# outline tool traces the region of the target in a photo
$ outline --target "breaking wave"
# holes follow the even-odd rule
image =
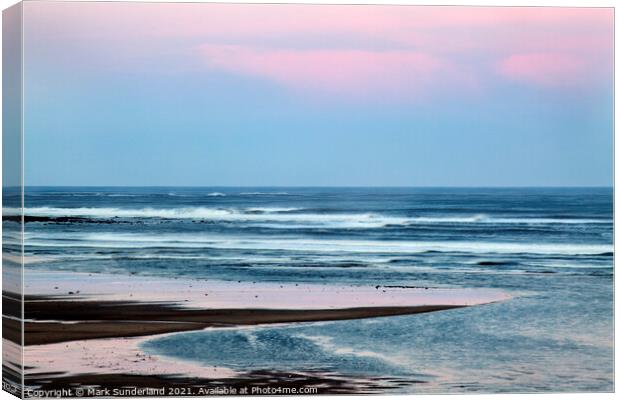
[[[346,228],[380,228],[394,226],[403,227],[421,225],[468,225],[483,224],[506,225],[542,225],[565,224],[612,224],[611,219],[558,218],[540,218],[532,217],[514,218],[492,217],[484,215],[463,216],[403,217],[369,212],[363,213],[320,213],[297,207],[265,207],[231,208],[197,207],[162,208],[149,208],[82,207],[74,208],[35,207],[25,209],[25,215],[41,217],[75,217],[108,219],[121,218],[125,219],[136,218],[184,219],[223,222],[246,222],[276,228],[283,227],[292,228],[315,227]],[[17,208],[4,208],[4,217],[19,215],[21,210]]]
[[[90,233],[86,234],[72,233],[64,234],[62,240],[56,242],[53,235],[26,233],[25,242],[30,246],[44,246],[122,248],[195,248],[296,251],[316,253],[365,253],[410,254],[434,252],[486,254],[536,254],[559,255],[597,255],[613,251],[613,246],[609,244],[530,243],[473,242],[445,241],[396,241],[354,240],[259,238],[241,236],[237,237],[226,237],[204,234],[167,234],[151,235],[127,233]]]

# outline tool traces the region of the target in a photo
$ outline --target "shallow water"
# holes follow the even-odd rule
[[[343,285],[402,285],[436,287],[497,288],[516,296],[511,300],[487,305],[421,315],[350,321],[209,331],[172,335],[143,344],[148,351],[243,371],[259,369],[333,371],[347,375],[402,377],[425,382],[397,390],[422,392],[585,391],[608,391],[613,389],[613,259],[612,190],[607,188],[565,189],[250,188],[29,188],[26,192],[26,215],[77,218],[68,222],[35,222],[26,224],[26,253],[46,261],[29,264],[30,268],[152,276],[268,282],[314,282]]]

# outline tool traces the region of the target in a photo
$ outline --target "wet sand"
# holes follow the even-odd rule
[[[220,367],[205,367],[145,354],[138,347],[144,336],[211,328],[276,323],[318,321],[364,318],[430,312],[462,307],[453,305],[443,305],[404,307],[371,307],[335,310],[280,310],[258,309],[194,310],[171,304],[157,304],[85,301],[38,297],[26,299],[25,339],[26,343],[26,385],[44,390],[53,390],[75,386],[95,386],[102,389],[113,390],[129,386],[137,388],[162,388],[166,391],[181,390],[194,395],[204,395],[204,390],[218,390],[225,387],[239,390],[244,387],[270,387],[277,386],[293,390],[300,390],[305,387],[317,387],[320,393],[378,393],[388,388],[419,383],[381,377],[376,379],[334,375],[328,372],[278,371],[252,371],[240,373]],[[19,333],[19,322],[4,318],[2,323]]]
[[[69,300],[43,296],[25,296],[25,345],[37,345],[87,339],[141,336],[204,329],[210,327],[221,327],[243,325],[341,320],[423,313],[462,307],[458,305],[433,305],[382,307],[365,307],[341,309],[308,310],[302,309],[188,309],[177,304],[79,300]],[[12,319],[4,318],[5,337],[19,343],[19,321]],[[12,296],[5,296],[5,303],[11,308],[18,306]]]
[[[55,389],[78,385],[94,385],[102,388],[137,387],[209,387],[274,386],[297,388],[313,385],[321,388],[320,393],[373,393],[390,387],[417,383],[384,377],[375,379],[338,376],[326,371],[233,371],[223,367],[209,367],[142,353],[138,344],[154,336],[186,331],[255,325],[370,318],[441,311],[504,300],[508,295],[495,291],[394,287],[334,287],[326,285],[285,285],[185,280],[161,280],[146,278],[29,271],[24,299],[25,365],[27,386],[44,389]],[[8,342],[20,343],[20,320],[10,316],[20,314],[20,296],[13,293],[3,293],[4,305],[3,327],[5,348],[20,347]]]

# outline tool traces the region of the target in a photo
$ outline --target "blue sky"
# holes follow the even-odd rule
[[[168,4],[151,11],[120,3],[77,3],[27,3],[25,73],[25,177],[27,185],[348,186],[607,186],[612,184],[613,145],[611,11],[604,9],[556,15],[558,9],[531,14],[521,9],[471,9],[467,15],[446,12],[425,7],[426,18],[396,18],[404,13],[384,6],[377,13],[370,7],[340,7],[336,13],[322,6],[284,6],[200,5]],[[285,23],[287,16],[306,15],[299,25]],[[335,21],[316,32],[318,22],[327,15]],[[361,13],[370,26],[346,22]],[[446,35],[456,41],[454,48],[441,47]],[[531,33],[538,34],[538,44],[531,44]],[[236,27],[247,19],[244,30]],[[418,15],[412,6],[405,11]],[[530,23],[531,29],[516,29]]]

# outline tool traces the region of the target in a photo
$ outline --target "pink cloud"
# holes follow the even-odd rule
[[[445,61],[428,54],[419,52],[405,51],[319,50],[302,50],[259,48],[246,46],[206,44],[198,47],[198,52],[208,67],[266,79],[294,89],[348,96],[362,96],[389,95],[403,97],[416,97],[424,94],[430,89],[440,84],[460,81],[464,84],[472,85],[465,75],[461,74]]]
[[[550,54],[542,53],[540,54],[527,54],[513,55],[500,61],[498,68],[500,74],[511,79],[539,85],[550,86],[579,86],[589,81],[589,73],[594,72],[583,58],[577,56],[564,54]]]
[[[66,64],[112,70],[162,69],[171,74],[199,70],[205,66],[267,80],[292,89],[352,96],[371,96],[394,95],[411,97],[461,92],[466,96],[491,89],[498,79],[509,79],[552,88],[562,86],[604,82],[610,85],[613,65],[613,8],[530,7],[465,7],[265,4],[76,2],[31,2],[25,4],[26,40],[32,40],[38,52],[27,58],[52,67],[66,59]],[[165,64],[153,61],[166,60]]]
[[[556,30],[594,29],[609,32],[613,27],[613,8],[533,7],[399,6],[365,5],[251,4],[186,3],[92,2],[34,2],[25,4],[26,16],[35,23],[51,26],[56,30],[73,33],[77,27],[84,35],[101,36],[201,36],[210,35],[247,36],[299,33],[346,33],[377,34],[383,37],[404,35],[412,31],[442,28],[479,29],[511,26],[523,28],[512,33],[518,35],[528,28],[547,28],[552,27]]]

